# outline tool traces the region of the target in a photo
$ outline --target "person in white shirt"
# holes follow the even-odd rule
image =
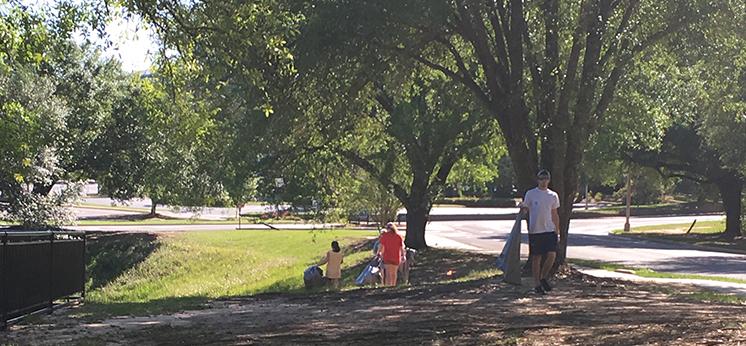
[[[551,176],[547,170],[542,170],[537,174],[538,186],[526,192],[521,209],[524,213],[528,212],[529,224],[529,249],[532,265],[532,273],[535,284],[535,292],[543,295],[552,290],[552,287],[547,280],[550,271],[555,262],[559,233],[559,216],[557,210],[560,205],[558,194],[548,188]],[[546,258],[542,264],[542,257]]]

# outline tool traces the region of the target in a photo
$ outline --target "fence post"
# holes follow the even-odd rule
[[[85,298],[86,294],[87,274],[87,267],[86,269],[87,261],[87,234],[85,231],[82,236],[83,238],[83,268],[84,266],[83,273],[83,283],[82,298]]]
[[[49,306],[48,308],[50,315],[53,311],[53,295],[52,291],[53,287],[54,271],[54,232],[50,230],[50,244],[49,242],[50,247],[49,256],[50,256],[49,263],[49,277],[48,288]]]
[[[0,266],[2,271],[2,276],[0,284],[1,285],[0,289],[2,290],[0,302],[2,305],[1,309],[2,311],[2,326],[1,330],[5,330],[7,327],[7,299],[7,288],[6,290],[7,282],[7,272],[6,267],[7,259],[7,232],[3,232],[2,241],[2,257]]]

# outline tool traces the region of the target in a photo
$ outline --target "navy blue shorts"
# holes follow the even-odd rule
[[[557,252],[558,238],[556,232],[545,232],[543,233],[533,234],[529,234],[529,249],[530,255],[543,255],[549,252]]]

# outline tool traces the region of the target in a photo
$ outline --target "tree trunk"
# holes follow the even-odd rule
[[[733,238],[741,235],[741,198],[743,187],[743,181],[736,177],[730,177],[718,181],[717,185],[719,189],[726,215],[726,228],[723,234],[724,237],[732,239]]]
[[[558,247],[557,256],[555,261],[556,265],[560,265],[564,263],[567,256],[568,237],[574,198],[576,193],[576,184],[569,184],[566,182],[560,191],[556,191],[559,196],[561,205],[558,211],[560,222],[559,229],[560,227],[560,237]]]
[[[508,145],[509,152],[509,156],[512,162],[516,180],[516,187],[520,196],[524,195],[526,191],[534,187],[536,183],[537,163],[532,159],[535,155],[528,154],[526,150],[517,145],[512,147]]]
[[[425,237],[425,231],[429,209],[419,205],[406,205],[407,210],[406,219],[407,228],[405,242],[406,246],[417,250],[421,250],[427,248]]]
[[[151,199],[151,210],[149,215],[150,217],[154,217],[157,215],[156,212],[157,205],[157,201],[153,199]]]

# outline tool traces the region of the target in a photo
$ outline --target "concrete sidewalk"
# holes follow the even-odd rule
[[[633,274],[590,268],[574,265],[573,266],[583,273],[594,277],[603,278],[609,278],[635,282],[640,282],[668,284],[679,284],[696,286],[705,289],[722,293],[733,294],[746,297],[746,284],[710,280],[690,279],[649,278],[638,276]]]

